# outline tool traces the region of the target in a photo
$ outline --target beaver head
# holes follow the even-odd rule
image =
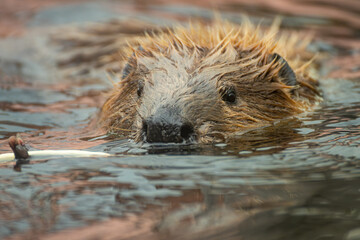
[[[310,82],[315,82],[306,74],[306,69],[301,67],[304,63],[303,55],[305,45],[293,40],[293,36],[280,38],[277,46],[274,35],[274,30],[265,33],[247,23],[240,26],[219,23],[209,26],[198,24],[188,28],[180,27],[141,39],[137,43],[131,56],[127,59],[120,82],[116,84],[102,110],[102,121],[107,129],[112,132],[127,136],[137,141],[158,142],[181,142],[195,140],[202,142],[224,141],[229,136],[242,130],[263,125],[301,112],[314,102],[316,91]],[[299,69],[296,74],[290,65]],[[285,60],[283,53],[293,62]]]

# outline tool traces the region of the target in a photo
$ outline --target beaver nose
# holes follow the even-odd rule
[[[151,118],[143,121],[142,130],[145,138],[144,140],[151,143],[156,142],[160,142],[167,143],[171,142],[176,143],[180,143],[184,141],[189,140],[194,133],[192,125],[188,123],[181,124],[171,123],[163,121],[155,121]]]

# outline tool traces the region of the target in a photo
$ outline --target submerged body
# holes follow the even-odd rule
[[[309,74],[313,54],[306,51],[309,40],[301,39],[294,34],[279,34],[276,25],[265,31],[256,28],[248,22],[241,25],[236,25],[221,21],[217,21],[209,25],[194,23],[187,27],[180,27],[139,38],[132,46],[121,50],[125,53],[123,71],[120,82],[116,83],[102,109],[101,116],[101,124],[110,132],[139,141],[156,142],[182,142],[186,141],[209,142],[225,141],[236,133],[252,128],[267,125],[274,121],[298,114],[309,110],[321,99],[316,89],[317,83]]]

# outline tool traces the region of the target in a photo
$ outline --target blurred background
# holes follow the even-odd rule
[[[262,239],[284,239],[351,240],[360,239],[360,116],[360,2],[356,0],[207,0],[202,1],[176,0],[132,1],[110,0],[0,0],[0,153],[10,152],[6,139],[19,132],[31,149],[83,149],[108,152],[117,156],[106,158],[83,158],[45,157],[32,159],[30,163],[14,170],[14,162],[0,163],[0,239]],[[254,22],[267,26],[280,15],[282,31],[296,31],[304,35],[313,35],[313,42],[308,48],[322,57],[318,64],[318,75],[325,102],[313,112],[263,129],[251,131],[234,143],[205,146],[163,146],[155,148],[136,144],[123,140],[111,139],[93,125],[93,119],[104,100],[104,92],[111,87],[106,75],[104,66],[99,66],[97,60],[109,51],[114,51],[114,46],[157,26],[170,26],[177,23],[186,23],[191,18],[210,22],[215,12],[220,13],[224,19],[241,24],[241,16],[246,15]],[[71,40],[73,36],[82,37],[83,43],[76,46]],[[93,36],[86,29],[93,29]]]

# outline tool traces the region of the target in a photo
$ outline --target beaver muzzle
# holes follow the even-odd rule
[[[143,140],[150,143],[155,143],[159,142],[164,143],[182,143],[188,141],[195,136],[193,127],[189,122],[183,121],[178,112],[172,108],[164,107],[160,107],[153,115],[142,121],[142,132]]]

